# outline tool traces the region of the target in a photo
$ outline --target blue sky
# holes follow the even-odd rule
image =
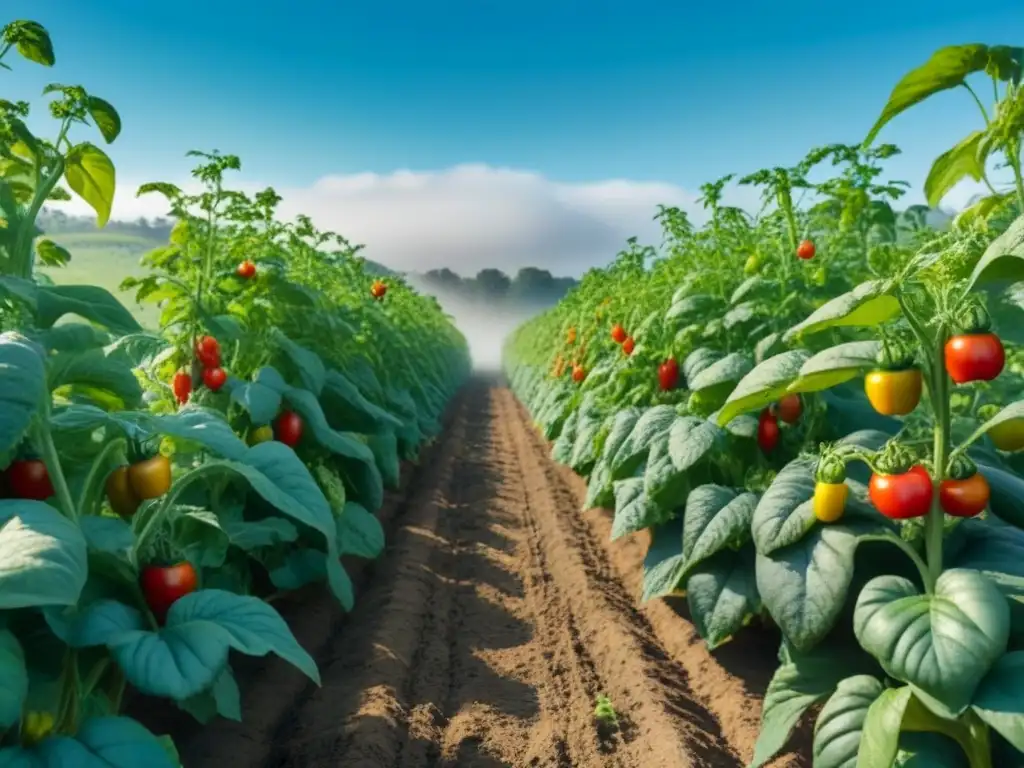
[[[688,191],[724,173],[795,162],[812,145],[862,139],[898,78],[942,45],[966,42],[1024,43],[1024,16],[1018,0],[965,3],[961,0],[869,0],[848,4],[813,0],[705,2],[566,0],[391,2],[184,0],[168,3],[116,0],[6,0],[4,17],[38,19],[52,32],[59,61],[53,71],[27,65],[0,75],[5,97],[34,99],[47,81],[80,83],[117,106],[124,120],[124,136],[110,149],[122,179],[179,178],[189,168],[182,154],[190,148],[217,148],[241,155],[247,180],[306,190],[320,177],[392,173],[404,169],[431,174],[465,163],[527,171],[552,184],[575,185],[618,179],[667,185]],[[967,94],[954,91],[897,119],[881,136],[906,150],[891,172],[919,186],[933,157],[978,125]]]

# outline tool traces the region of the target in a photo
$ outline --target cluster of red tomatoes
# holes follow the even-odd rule
[[[788,424],[795,424],[799,419],[802,412],[802,402],[798,394],[791,393],[784,396],[778,401],[761,412],[758,419],[757,440],[759,448],[766,454],[771,453],[777,446],[781,436],[780,420]]]
[[[631,356],[635,348],[635,341],[632,337],[628,335],[622,325],[617,323],[612,328],[611,333],[611,337],[615,343],[621,345],[623,352],[626,356]]]
[[[219,344],[215,338],[207,335],[202,337],[195,342],[194,351],[195,357],[202,369],[202,382],[210,390],[215,392],[221,389],[226,382],[228,376],[221,366],[221,354]],[[192,375],[188,372],[183,370],[177,372],[172,381],[172,389],[176,398],[180,404],[186,403],[192,391]]]

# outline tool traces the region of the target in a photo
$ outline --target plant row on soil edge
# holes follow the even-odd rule
[[[1024,766],[1024,362],[1024,180],[1020,171],[1024,107],[1020,48],[966,44],[942,49],[900,81],[865,142],[814,149],[796,166],[765,169],[738,180],[759,190],[766,207],[757,215],[724,204],[723,193],[732,175],[701,187],[708,223],[696,228],[682,210],[662,207],[663,248],[643,247],[634,238],[609,268],[590,271],[560,305],[521,326],[506,343],[505,366],[513,388],[553,446],[552,457],[589,481],[585,508],[613,508],[613,539],[647,530],[651,538],[644,565],[644,599],[685,594],[693,623],[713,650],[752,623],[775,623],[782,635],[778,667],[764,697],[762,727],[750,767],[762,766],[783,749],[800,719],[814,711],[814,768]],[[893,208],[909,185],[884,179],[882,165],[899,150],[873,139],[888,121],[931,95],[954,87],[970,92],[984,125],[935,160],[924,188],[933,207],[964,177],[986,182],[990,192],[941,229],[928,225],[928,207]],[[998,192],[985,167],[989,159],[1004,161],[1011,184]],[[986,108],[970,83],[989,80],[996,103]]]
[[[203,723],[219,716],[240,720],[240,693],[228,659],[230,650],[259,657],[273,652],[319,684],[318,668],[270,603],[276,594],[324,583],[346,611],[354,604],[353,586],[340,557],[376,558],[385,544],[377,516],[386,488],[398,488],[400,464],[439,434],[442,411],[469,372],[468,346],[434,300],[417,294],[398,277],[373,275],[346,239],[317,229],[306,216],[285,224],[275,217],[280,197],[270,188],[251,196],[225,186],[225,176],[241,167],[235,156],[195,152],[195,195],[166,183],[146,184],[138,194],[163,194],[176,221],[168,244],[144,256],[145,276],[124,281],[139,301],[160,307],[159,331],[146,330],[109,291],[90,285],[55,285],[36,268],[66,264],[72,254],[38,232],[35,221],[45,202],[81,197],[95,210],[100,227],[110,216],[115,186],[115,166],[99,146],[70,138],[80,125],[92,125],[108,144],[119,136],[122,121],[112,105],[77,86],[48,86],[56,136],[47,140],[27,128],[29,105],[0,100],[0,524],[0,763],[46,766],[178,766],[174,744],[120,713],[126,687],[169,699]],[[40,24],[20,20],[2,28],[0,67],[15,55],[48,67],[55,63],[51,39]]]

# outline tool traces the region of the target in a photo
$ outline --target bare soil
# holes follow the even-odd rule
[[[503,767],[726,768],[745,765],[753,753],[764,689],[776,664],[777,636],[753,628],[712,655],[685,616],[685,601],[638,603],[645,543],[640,537],[609,545],[610,519],[607,511],[580,512],[584,482],[549,460],[549,449],[509,390],[490,379],[472,380],[452,405],[444,438],[426,451],[419,465],[406,468],[404,489],[390,495],[380,515],[390,536],[387,553],[376,563],[346,563],[361,588],[356,608],[347,618],[323,590],[297,592],[277,605],[300,641],[319,661],[323,686],[315,687],[277,658],[233,660],[243,692],[243,723],[219,720],[201,727],[166,703],[135,696],[129,711],[157,732],[173,735],[186,768],[315,768],[330,766],[369,768]],[[773,768],[809,766],[804,748],[774,761]],[[606,695],[616,713],[616,722],[594,718],[597,696]]]

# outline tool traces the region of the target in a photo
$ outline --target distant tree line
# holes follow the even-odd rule
[[[431,270],[419,276],[425,289],[443,296],[458,296],[483,303],[500,304],[538,308],[553,305],[563,298],[568,291],[576,285],[576,280],[568,277],[555,277],[547,270],[531,267],[521,268],[512,278],[501,270],[490,268],[481,270],[473,277],[463,277],[447,268]]]
[[[44,209],[40,214],[37,220],[38,227],[46,234],[53,235],[64,233],[97,232],[95,217],[69,215],[60,210]],[[104,231],[135,235],[142,237],[163,241],[168,239],[174,223],[172,219],[161,217],[150,219],[141,217],[133,221],[110,220],[104,227]]]

